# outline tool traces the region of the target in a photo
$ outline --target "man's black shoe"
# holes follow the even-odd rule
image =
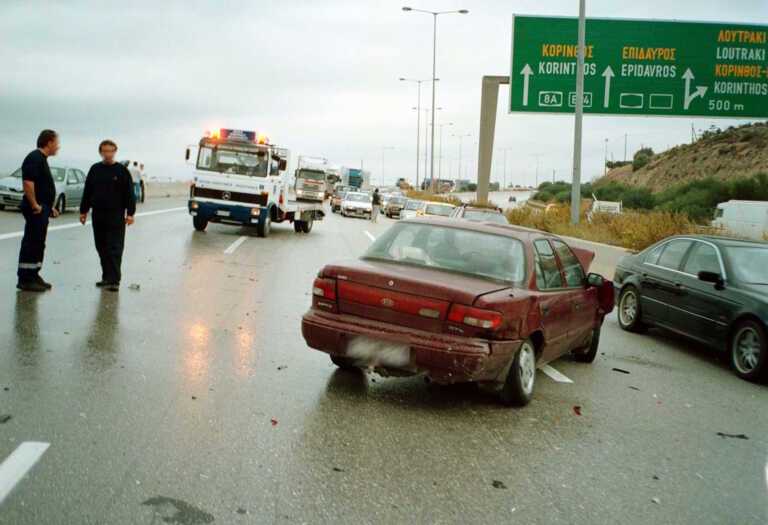
[[[107,286],[108,283],[102,280],[101,280],[97,282],[96,281],[95,285],[100,288],[106,286]]]
[[[106,283],[104,286],[107,290],[115,292],[119,291],[119,283]]]
[[[43,285],[35,281],[19,281],[17,284],[17,288],[20,290],[34,292],[44,292],[48,289]]]
[[[52,289],[52,285],[44,280],[41,276],[38,275],[36,278],[36,282],[40,284],[49,290]]]

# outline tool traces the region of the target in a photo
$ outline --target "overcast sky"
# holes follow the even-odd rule
[[[337,164],[359,166],[361,160],[378,183],[385,155],[385,176],[389,182],[400,176],[414,178],[417,86],[397,81],[400,76],[430,78],[432,55],[431,16],[401,11],[402,1],[251,1],[51,2],[1,0],[0,9],[0,174],[16,169],[45,126],[59,131],[63,149],[50,164],[86,167],[98,160],[97,144],[108,137],[119,143],[119,158],[141,159],[150,175],[188,177],[191,170],[184,163],[184,147],[197,142],[206,128],[222,127],[258,130],[297,154],[324,155]],[[443,128],[443,177],[457,178],[459,143],[454,134],[472,134],[462,143],[464,178],[475,179],[481,78],[484,74],[509,75],[511,14],[577,15],[578,0],[437,1],[407,0],[407,5],[430,10],[469,9],[470,14],[440,16],[438,26],[437,104],[439,121],[454,124]],[[495,146],[507,149],[508,180],[533,185],[538,155],[541,177],[570,178],[573,134],[573,118],[562,116],[531,116],[506,113],[507,87],[501,87]],[[602,174],[604,139],[609,138],[609,158],[623,159],[626,132],[630,154],[644,144],[658,150],[690,140],[692,121],[697,129],[735,124],[728,120],[594,117],[585,117],[583,180]],[[587,0],[587,16],[768,23],[768,0],[648,0],[641,2]],[[501,181],[503,155],[496,154],[492,179]],[[427,83],[422,91],[423,108],[431,101]]]

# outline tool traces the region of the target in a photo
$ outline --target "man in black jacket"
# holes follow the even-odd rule
[[[87,176],[80,208],[80,223],[85,224],[89,209],[93,210],[92,221],[95,245],[100,258],[102,269],[102,279],[95,284],[99,287],[105,287],[111,291],[118,291],[121,277],[121,263],[123,251],[126,225],[133,225],[136,206],[132,177],[126,167],[114,160],[117,149],[116,143],[105,139],[98,148],[103,160],[91,167]]]
[[[54,130],[43,130],[37,139],[37,149],[28,154],[22,165],[22,173],[24,196],[21,206],[21,210],[25,219],[25,227],[20,250],[17,275],[18,279],[17,287],[21,290],[39,292],[51,289],[51,285],[42,279],[39,274],[43,261],[49,218],[57,218],[58,212],[53,206],[56,190],[47,159],[56,154],[59,148],[59,138]]]

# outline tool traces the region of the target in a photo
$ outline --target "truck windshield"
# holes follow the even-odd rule
[[[205,146],[200,148],[198,156],[197,169],[225,173],[231,173],[250,176],[266,177],[268,173],[268,153],[266,149],[254,150],[250,150],[221,147],[213,147]]]
[[[325,181],[325,173],[321,171],[309,170],[299,170],[298,178],[310,179],[314,180]]]

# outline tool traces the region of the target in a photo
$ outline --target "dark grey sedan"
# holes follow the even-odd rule
[[[674,236],[661,241],[638,254],[624,257],[617,266],[614,279],[618,306],[618,318],[621,328],[630,331],[640,331],[649,325],[663,327],[729,353],[731,364],[737,375],[748,380],[768,379],[768,356],[766,330],[768,323],[768,243],[710,236]]]
[[[51,167],[51,173],[55,184],[56,192],[54,207],[61,213],[65,212],[67,208],[73,209],[78,207],[82,198],[86,176],[84,172],[76,168],[60,167]],[[21,169],[19,168],[10,175],[0,179],[0,209],[20,207],[24,196]]]

